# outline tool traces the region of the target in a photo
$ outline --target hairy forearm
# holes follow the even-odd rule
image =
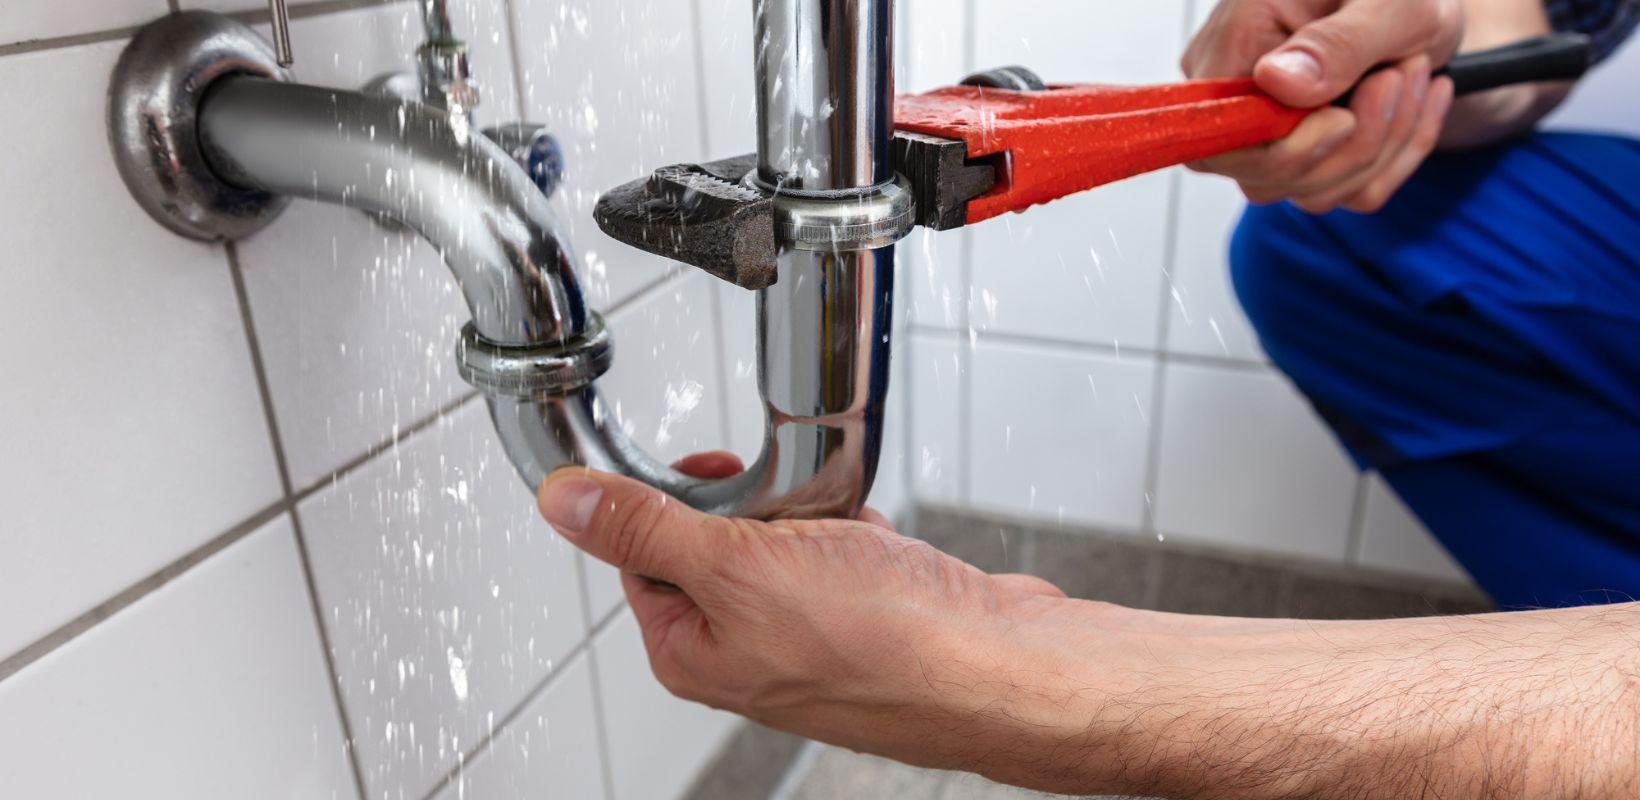
[[[1570,83],[1532,83],[1513,86],[1460,98],[1453,105],[1441,138],[1441,148],[1460,149],[1481,146],[1510,138],[1529,131],[1567,97],[1571,88]],[[1466,27],[1461,52],[1472,52],[1505,45],[1550,32],[1551,27],[1541,0],[1465,0]]]
[[[991,777],[1049,790],[1209,798],[1400,798],[1435,797],[1628,798],[1640,795],[1640,604],[1616,607],[1423,620],[1325,623],[1287,621],[1207,623],[1101,608],[1074,634],[1075,623],[1057,619],[1031,635],[1039,669],[1008,671],[1008,699],[983,703],[1011,754],[1002,759],[967,753]],[[1067,618],[1090,613],[1084,608],[1066,611]],[[983,748],[991,737],[969,736]]]

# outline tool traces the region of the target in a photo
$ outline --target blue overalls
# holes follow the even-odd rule
[[[1384,210],[1371,216],[1344,212],[1312,217],[1286,203],[1248,209],[1231,243],[1232,275],[1237,292],[1270,357],[1311,400],[1358,462],[1379,471],[1418,517],[1503,607],[1550,606],[1640,598],[1640,141],[1596,135],[1540,134],[1488,150],[1434,156]]]

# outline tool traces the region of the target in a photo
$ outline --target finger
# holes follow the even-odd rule
[[[1358,89],[1349,110],[1356,119],[1356,126],[1349,138],[1330,155],[1313,165],[1309,171],[1284,185],[1265,185],[1249,181],[1260,188],[1283,190],[1287,196],[1296,198],[1312,196],[1327,192],[1358,177],[1378,161],[1384,150],[1390,132],[1400,108],[1404,79],[1399,70],[1390,69],[1372,76]]]
[[[1333,181],[1330,186],[1311,193],[1302,193],[1294,203],[1310,213],[1324,213],[1338,206],[1367,187],[1392,164],[1409,143],[1418,125],[1428,98],[1429,68],[1427,59],[1421,56],[1410,61],[1401,71],[1405,74],[1405,86],[1377,155],[1370,164],[1344,174],[1341,179]]]
[[[653,488],[628,478],[573,467],[559,469],[545,479],[536,496],[542,516],[576,546],[593,556],[620,569],[686,587],[701,571],[702,559],[722,549],[726,541],[735,535],[735,522],[699,512]]]
[[[1349,140],[1356,127],[1356,116],[1346,109],[1326,108],[1310,114],[1286,137],[1275,142],[1246,148],[1188,164],[1195,171],[1219,174],[1241,181],[1267,186],[1278,186],[1295,181]]]
[[[673,464],[674,469],[688,476],[703,479],[720,479],[734,476],[744,471],[744,462],[735,454],[724,451],[713,451],[689,455]]]
[[[1023,596],[1035,596],[1064,598],[1067,594],[1050,582],[1036,576],[1024,574],[998,574],[991,577],[1004,591]]]
[[[1461,9],[1450,3],[1436,3],[1410,13],[1396,0],[1359,0],[1344,4],[1338,12],[1303,25],[1282,45],[1261,58],[1252,71],[1257,85],[1283,103],[1300,108],[1319,107],[1339,97],[1359,81],[1368,70],[1380,64],[1424,53],[1443,60],[1450,54],[1461,25]]]
[[[1364,189],[1344,201],[1343,206],[1359,213],[1373,213],[1381,209],[1395,193],[1399,190],[1435,149],[1453,100],[1454,89],[1451,79],[1439,78],[1431,84],[1428,101],[1423,108],[1416,128],[1406,147],[1401,150],[1390,164]]]

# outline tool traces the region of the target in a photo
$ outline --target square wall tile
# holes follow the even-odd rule
[[[0,770],[8,797],[162,797],[183,800],[226,798],[355,798],[343,736],[289,518],[282,516],[0,683]]]
[[[970,347],[953,336],[913,333],[906,343],[908,358],[906,383],[909,394],[906,419],[910,431],[909,458],[910,491],[921,501],[942,501],[959,505],[966,501],[962,492],[964,472],[961,419],[966,383],[964,372],[968,368]]]
[[[1364,566],[1471,585],[1472,580],[1464,569],[1410,511],[1381,476],[1374,473],[1367,476],[1368,484],[1360,541],[1359,563]]]
[[[164,15],[169,10],[165,0],[98,0],[94,3],[76,3],[59,0],[9,0],[0,16],[0,46],[35,40],[112,30],[141,24]]]
[[[994,512],[1133,530],[1141,524],[1145,507],[1145,473],[1156,362],[1148,357],[1122,357],[1000,342],[982,338],[974,351],[968,462],[971,505]]]
[[[1113,84],[1152,84],[1175,80],[1179,74],[1177,62],[1183,47],[1182,36],[1186,0],[1110,0],[1092,5],[1084,0],[1034,0],[1025,13],[1019,3],[1008,0],[974,0],[976,29],[984,34],[976,37],[976,69],[985,69],[1012,64],[1026,65],[1051,83],[1095,82]]]
[[[1174,363],[1168,365],[1163,410],[1156,505],[1156,527],[1166,535],[1335,562],[1344,562],[1358,474],[1304,398],[1283,377],[1262,368],[1225,368]]]
[[[760,453],[767,422],[767,411],[758,387],[757,326],[757,293],[723,281],[710,280],[712,291],[716,292],[720,318],[720,334],[724,349],[723,364],[727,395],[727,447],[749,465]]]
[[[901,93],[918,93],[956,84],[974,69],[967,62],[967,50],[969,35],[969,16],[966,12],[966,3],[955,3],[950,0],[900,0],[895,6],[900,13],[897,25],[900,62],[897,91]]]
[[[475,400],[427,430],[417,433],[301,504],[298,510],[310,550],[320,600],[367,788],[373,796],[421,796],[555,668],[586,634],[573,549],[538,517],[532,492],[521,483],[496,439],[484,404]]]
[[[593,687],[588,659],[583,653],[565,664],[544,691],[521,710],[472,761],[465,764],[455,780],[437,795],[438,800],[524,800],[532,798],[563,798],[593,800],[605,797]]]
[[[624,612],[593,641],[610,751],[609,755],[615,800],[668,800],[681,797],[740,721],[737,716],[674,697],[653,677],[636,619],[628,612]]]
[[[979,224],[972,229],[973,302],[970,325],[979,330],[1121,347],[1156,348],[1165,264],[1169,199],[1173,184],[1169,173],[1152,173]]]
[[[947,330],[967,330],[970,324],[974,292],[967,267],[974,233],[967,229],[940,232],[918,227],[898,245],[897,258],[907,265],[902,271],[904,277],[896,296],[896,302],[907,307],[908,316],[917,327]],[[1028,295],[1015,300],[1025,303],[1036,295]]]
[[[603,310],[619,304],[672,269],[673,263],[605,237],[591,218],[597,196],[613,187],[644,177],[659,166],[702,159],[704,119],[695,66],[696,44],[693,3],[670,0],[513,0],[526,117],[551,127],[563,147],[568,166],[557,204],[568,212],[562,217],[583,263],[583,280],[590,302]]]
[[[105,114],[107,82],[124,41],[0,57],[0,105],[28,112],[0,116],[0,142],[23,156],[0,160],[0,243],[4,241],[5,300],[0,302],[0,405],[0,504],[7,516],[0,528],[0,609],[0,657],[10,654],[277,501],[281,487],[225,251],[175,236],[152,219],[132,200],[109,155]]]
[[[1247,203],[1234,182],[1222,177],[1182,172],[1178,238],[1170,297],[1167,347],[1168,351],[1263,362],[1264,355],[1253,328],[1242,311],[1231,284],[1228,257],[1229,239]]]
[[[706,114],[707,146],[704,156],[708,159],[728,158],[754,152],[757,148],[756,123],[756,102],[753,40],[754,36],[753,3],[740,0],[695,0],[699,15],[700,45],[704,79],[704,109]]]
[[[460,330],[470,317],[458,286],[436,251],[413,232],[388,230],[353,208],[297,200],[274,225],[240,245],[239,254],[293,482],[299,488],[312,485],[337,468],[452,402],[469,389],[456,373],[452,352]],[[298,78],[321,85],[354,88],[384,72],[413,69],[413,54],[423,37],[415,4],[396,4],[301,19],[291,24]],[[516,104],[504,31],[496,44],[489,44],[489,31],[500,31],[506,20],[503,0],[461,4],[457,24],[473,31],[475,73],[487,91],[478,119],[500,120],[512,117]]]
[[[729,439],[723,431],[723,383],[719,380],[718,325],[713,313],[712,285],[717,279],[694,271],[647,292],[608,319],[616,341],[614,366],[597,384],[618,425],[640,449],[667,463],[692,453],[726,448]],[[584,558],[594,623],[608,615],[624,598],[615,569],[590,558]]]

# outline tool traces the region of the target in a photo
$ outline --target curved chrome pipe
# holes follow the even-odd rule
[[[212,173],[238,187],[337,203],[392,217],[414,229],[440,250],[466,297],[478,345],[500,355],[574,350],[594,324],[574,272],[574,258],[544,197],[502,149],[468,126],[464,115],[385,96],[304,86],[254,77],[227,77],[210,87],[198,110],[199,138]],[[859,513],[876,474],[889,372],[893,246],[847,253],[781,247],[776,284],[758,294],[759,381],[768,417],[764,448],[756,463],[734,478],[709,482],[684,476],[654,460],[625,436],[589,381],[562,389],[483,387],[499,436],[523,478],[532,488],[556,468],[573,463],[630,475],[710,513],[760,518],[845,517]],[[759,129],[781,124],[786,134],[760,136],[760,173],[787,192],[839,197],[892,180],[888,0],[758,0],[758,30],[777,54],[759,59]],[[442,17],[442,3],[429,1],[423,9]]]
[[[207,161],[217,176],[238,186],[340,204],[389,216],[410,226],[440,250],[464,294],[478,332],[489,342],[513,347],[572,340],[587,326],[587,312],[568,251],[546,198],[500,148],[447,112],[394,98],[246,77],[221,79],[207,94],[199,110],[199,130]]]

